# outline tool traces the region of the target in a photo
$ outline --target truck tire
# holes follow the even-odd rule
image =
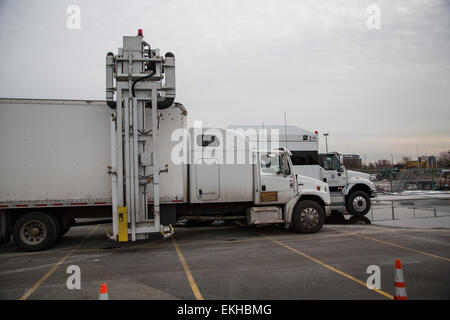
[[[318,232],[322,227],[325,221],[325,214],[324,210],[321,205],[314,201],[310,200],[307,200],[298,202],[293,210],[292,225],[297,232],[306,234]]]
[[[362,191],[356,191],[351,193],[348,197],[347,202],[347,208],[348,212],[354,216],[361,217],[365,215],[369,212],[371,204],[371,201],[369,196],[366,192]]]
[[[54,218],[47,214],[39,212],[30,212],[19,217],[14,224],[12,234],[15,244],[25,251],[40,251],[45,249],[51,245],[57,239],[57,227]]]
[[[58,238],[59,240],[60,233],[62,228],[60,220],[53,215],[49,214],[49,215],[53,220],[55,224],[55,229],[54,234],[55,236],[53,240],[48,246],[51,246]]]

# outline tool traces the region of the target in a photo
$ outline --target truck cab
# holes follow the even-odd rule
[[[364,216],[370,209],[371,203],[370,199],[376,196],[376,190],[374,185],[370,179],[370,175],[360,172],[348,170],[341,164],[341,158],[339,153],[334,152],[330,153],[319,154],[319,162],[322,179],[329,185],[332,204],[332,210],[339,210],[344,206],[350,214],[357,216]]]

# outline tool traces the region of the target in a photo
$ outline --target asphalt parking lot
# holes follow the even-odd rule
[[[193,228],[185,227],[176,228],[175,238],[165,240],[157,236],[153,239],[130,244],[123,244],[117,249],[105,237],[107,225],[74,227],[48,251],[32,253],[21,252],[11,243],[0,246],[0,299],[98,299],[98,288],[101,283],[107,283],[110,299],[391,299],[394,291],[394,271],[395,259],[402,260],[408,295],[409,299],[450,299],[450,228],[403,228],[372,225],[325,225],[318,234],[302,235],[277,227],[252,227],[231,223],[226,225]],[[381,272],[381,289],[376,291],[367,289],[366,281],[369,276],[366,272],[369,265],[379,265]],[[66,283],[68,277],[67,270],[68,265],[78,265],[81,271],[81,289],[68,290]]]

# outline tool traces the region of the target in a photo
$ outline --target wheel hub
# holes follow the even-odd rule
[[[358,196],[353,199],[353,206],[355,210],[360,211],[360,212],[365,210],[367,206],[367,202],[365,198],[361,196]]]
[[[31,220],[33,221],[29,221],[22,226],[20,230],[20,236],[23,242],[30,245],[35,245],[41,242],[46,238],[47,232],[45,225],[40,221],[36,220]]]
[[[38,236],[40,232],[39,228],[33,227],[35,228],[32,228],[31,232],[30,232],[32,236]]]
[[[316,209],[312,208],[307,208],[303,210],[300,216],[301,220],[301,222],[305,227],[309,227],[310,228],[315,226],[319,221],[319,215]]]

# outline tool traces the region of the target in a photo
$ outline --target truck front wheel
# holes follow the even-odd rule
[[[298,203],[295,207],[293,213],[292,224],[295,230],[300,233],[314,233],[319,231],[322,227],[324,223],[325,219],[325,214],[324,210],[321,205],[314,201],[310,200],[306,200]]]
[[[14,241],[20,248],[26,251],[40,251],[45,249],[53,243],[56,238],[57,227],[53,218],[45,213],[34,212],[24,214],[18,218],[13,227],[12,233]]]
[[[365,215],[369,212],[371,204],[370,198],[368,194],[366,192],[362,191],[355,191],[348,196],[347,203],[347,209],[349,213],[355,216],[361,217]]]

